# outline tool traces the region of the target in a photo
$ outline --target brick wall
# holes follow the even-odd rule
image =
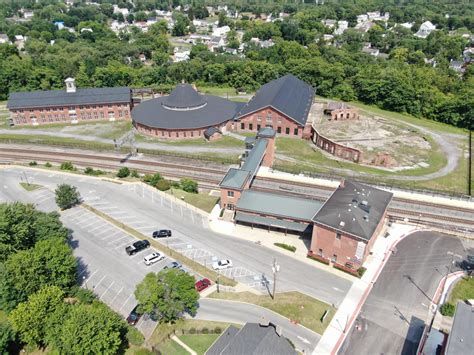
[[[330,111],[332,121],[333,120],[342,120],[355,119],[359,119],[359,115],[358,110],[357,108],[346,108],[344,109],[338,109]]]
[[[221,188],[221,195],[220,204],[221,208],[234,209],[237,203],[240,198],[242,192],[239,190]],[[228,208],[231,207],[232,205],[232,208]]]
[[[271,138],[266,138],[268,142],[267,146],[263,160],[261,164],[261,166],[268,167],[272,167],[274,162],[275,148],[275,137]]]
[[[340,158],[358,163],[362,155],[361,151],[355,148],[348,147],[338,143],[328,138],[323,136],[313,127],[312,130],[312,140],[315,145],[319,148],[331,154]]]
[[[309,138],[311,127],[307,128],[297,123],[288,117],[270,107],[268,107],[250,114],[241,118],[236,122],[229,122],[227,126],[228,130],[233,130],[237,132],[258,132],[258,129],[270,126],[277,132],[277,135],[284,137],[295,137],[302,138],[305,132]]]
[[[134,126],[140,133],[162,139],[168,139],[173,140],[180,139],[195,139],[200,137],[204,138],[204,132],[208,127],[192,129],[166,129],[154,128],[146,126],[136,122],[133,122]],[[215,138],[214,136],[209,140],[213,140],[221,138],[221,134],[217,134]],[[218,126],[218,129],[222,130],[222,127]]]
[[[130,111],[130,102],[123,103],[88,105],[75,105],[56,107],[38,108],[10,109],[10,116],[14,125],[42,125],[60,123],[71,123],[95,121],[104,121],[127,120],[131,120]]]

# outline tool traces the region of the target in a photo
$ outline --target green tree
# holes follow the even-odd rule
[[[0,354],[5,355],[14,353],[10,350],[14,343],[15,343],[16,337],[15,333],[12,328],[10,322],[6,321],[2,321],[4,322],[0,322]]]
[[[185,311],[194,314],[197,309],[197,303],[199,295],[194,286],[195,278],[182,270],[170,269],[159,271],[159,274],[153,273],[147,274],[142,282],[137,285],[135,292],[135,296],[140,306],[140,310],[145,313],[155,313],[161,322],[170,322],[179,318]]]
[[[117,177],[122,178],[128,177],[130,175],[130,171],[128,167],[122,167],[122,169],[121,167],[117,173]]]
[[[83,355],[81,354],[117,354],[123,342],[126,331],[126,325],[122,318],[101,302],[95,301],[90,305],[80,304],[73,307],[70,311],[67,318],[63,323],[60,333],[56,343],[56,348],[62,353]]]
[[[11,313],[9,317],[13,328],[19,335],[20,339],[25,343],[31,345],[42,346],[47,345],[45,339],[49,324],[49,319],[56,311],[60,304],[64,303],[64,293],[58,286],[48,286],[41,289],[28,297],[28,301],[19,304]]]
[[[195,181],[191,179],[184,178],[180,180],[180,185],[181,189],[187,192],[192,193],[198,193],[198,183]]]
[[[65,184],[61,184],[55,189],[56,201],[57,205],[62,209],[67,209],[79,203],[80,203],[80,195],[75,186]]]
[[[148,32],[153,35],[155,36],[166,35],[168,32],[167,22],[165,20],[161,20],[155,23],[150,26]]]

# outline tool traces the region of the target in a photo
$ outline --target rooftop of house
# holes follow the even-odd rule
[[[445,350],[445,355],[472,354],[474,347],[474,339],[473,335],[474,323],[474,307],[459,301],[457,304],[452,327]]]
[[[262,86],[245,106],[237,113],[236,118],[237,119],[267,107],[272,107],[290,118],[301,125],[305,125],[312,103],[315,92],[312,86],[290,74],[289,74],[270,82]]]
[[[392,198],[393,194],[386,191],[353,181],[343,180],[341,184],[313,217],[313,221],[317,224],[330,227],[330,228],[356,236],[367,241],[371,239],[389,204]]]

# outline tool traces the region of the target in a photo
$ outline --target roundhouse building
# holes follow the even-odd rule
[[[190,84],[179,84],[169,95],[143,102],[132,110],[132,118],[135,128],[142,133],[164,139],[178,139],[195,138],[204,136],[207,130],[216,129],[220,131],[225,131],[225,124],[234,117],[239,107],[238,103],[233,102],[226,99],[210,95],[200,95]]]

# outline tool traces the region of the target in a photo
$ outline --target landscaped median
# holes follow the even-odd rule
[[[221,292],[219,293],[215,292],[207,297],[211,298],[238,301],[257,305],[273,311],[319,334],[323,334],[335,313],[336,309],[330,305],[309,296],[296,291],[290,292],[278,293],[274,299],[267,295],[257,295],[249,292],[231,293]]]
[[[216,280],[218,273],[179,253],[159,242],[122,223],[102,212],[87,204],[82,204],[81,206],[128,233],[133,236],[141,240],[146,239],[157,249],[163,252],[167,251],[167,254],[184,265],[195,271],[198,274],[211,280]],[[220,274],[219,278],[220,284],[230,286],[236,286],[237,282]]]

